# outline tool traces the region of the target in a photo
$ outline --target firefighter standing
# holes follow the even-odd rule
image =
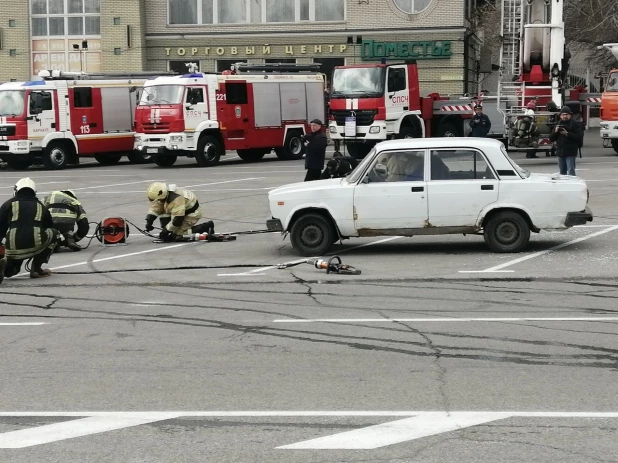
[[[56,246],[56,233],[51,215],[42,203],[36,198],[36,184],[29,178],[22,178],[16,183],[14,197],[4,203],[0,209],[0,241],[5,240],[6,260],[0,261],[0,282],[4,276],[8,278],[19,273],[24,260],[32,259],[30,278],[38,278],[50,276],[52,272],[48,269],[42,270],[42,264],[47,263]]]
[[[192,233],[203,233],[214,234],[214,223],[210,221],[196,225],[202,216],[202,210],[194,193],[188,190],[160,182],[155,182],[148,187],[147,195],[151,203],[150,209],[147,214],[145,230],[148,232],[154,229],[153,224],[157,217],[159,217],[162,228],[159,238],[164,241],[173,241],[190,231]]]
[[[89,230],[89,225],[86,213],[81,203],[70,189],[69,190],[54,191],[49,195],[44,198],[43,203],[48,209],[52,217],[54,224],[54,228],[64,237],[64,241],[63,245],[74,251],[80,251],[81,247],[77,243],[87,235]],[[73,231],[77,224],[77,232]]]
[[[471,134],[472,137],[487,137],[491,128],[491,122],[489,118],[483,111],[482,105],[476,104],[474,107],[474,113],[475,113],[470,122]]]

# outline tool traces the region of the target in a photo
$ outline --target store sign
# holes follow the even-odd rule
[[[333,45],[282,45],[274,46],[267,44],[263,45],[252,46],[190,47],[181,47],[177,48],[167,47],[164,48],[166,56],[207,56],[211,57],[232,56],[240,55],[249,56],[281,55],[285,54],[295,56],[322,54],[332,54],[337,55],[347,52],[348,46],[343,44]]]
[[[361,46],[361,59],[366,60],[393,59],[445,59],[450,58],[452,54],[451,47],[451,41],[426,41],[404,42],[380,42],[372,40],[363,40]]]

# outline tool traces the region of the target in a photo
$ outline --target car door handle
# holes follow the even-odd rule
[[[422,192],[424,191],[424,187],[412,187],[411,190],[413,192]]]
[[[493,190],[494,188],[494,186],[492,185],[481,185],[481,190]]]

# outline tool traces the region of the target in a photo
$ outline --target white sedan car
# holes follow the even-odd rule
[[[377,145],[348,177],[290,184],[269,191],[269,202],[272,219],[267,221],[268,230],[290,233],[292,247],[302,256],[321,256],[338,240],[354,237],[402,236],[449,234],[483,234],[486,243],[493,252],[519,252],[528,244],[531,231],[560,230],[592,221],[592,214],[588,207],[589,192],[585,181],[577,177],[531,173],[520,167],[509,157],[503,144],[497,140],[477,138],[431,138],[386,141]]]

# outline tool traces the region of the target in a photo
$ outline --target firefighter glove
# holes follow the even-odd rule
[[[174,233],[171,232],[166,230],[164,230],[160,232],[159,237],[160,240],[166,242],[170,242],[174,240]]]
[[[145,231],[148,232],[152,231],[154,228],[153,224],[156,218],[157,217],[151,214],[148,214],[146,218],[146,220]]]

